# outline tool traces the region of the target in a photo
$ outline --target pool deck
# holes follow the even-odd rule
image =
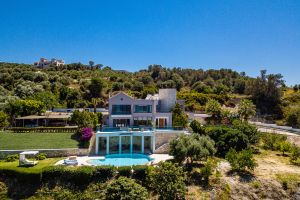
[[[149,162],[148,161],[148,165],[154,165],[159,163],[159,162],[168,160],[173,159],[173,156],[171,156],[167,154],[153,154],[149,155],[149,157],[154,159],[153,161]],[[105,159],[105,157],[103,156],[79,156],[77,157],[78,165],[76,166],[93,166],[93,165],[88,163],[87,161],[91,159]],[[57,165],[64,165],[64,160],[61,160],[54,164]]]

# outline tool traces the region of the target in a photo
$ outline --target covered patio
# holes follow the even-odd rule
[[[70,113],[45,113],[45,115],[34,115],[24,116],[16,118],[16,126],[19,127],[33,127],[46,126],[50,127],[63,126],[68,126],[69,124],[69,119],[71,115]]]

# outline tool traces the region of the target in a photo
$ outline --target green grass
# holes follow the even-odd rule
[[[0,170],[3,169],[8,169],[22,172],[35,173],[40,173],[44,167],[50,166],[54,165],[57,161],[64,159],[62,158],[48,158],[44,160],[39,160],[37,165],[30,167],[20,167],[19,165],[19,161],[10,162],[0,161]]]
[[[0,150],[12,150],[35,149],[49,149],[72,148],[78,148],[78,141],[72,139],[72,135],[75,133],[18,133],[4,132],[0,132]]]

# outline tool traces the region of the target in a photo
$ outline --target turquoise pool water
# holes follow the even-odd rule
[[[87,161],[89,164],[98,166],[100,165],[104,165],[123,166],[142,165],[146,164],[151,161],[153,160],[153,159],[146,155],[140,154],[110,154],[112,155],[107,155],[106,154],[105,159],[91,159]]]

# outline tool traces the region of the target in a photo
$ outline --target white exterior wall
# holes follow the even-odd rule
[[[170,112],[173,107],[175,106],[176,100],[176,89],[160,89],[159,92],[158,96],[160,101],[160,106],[161,112]]]

